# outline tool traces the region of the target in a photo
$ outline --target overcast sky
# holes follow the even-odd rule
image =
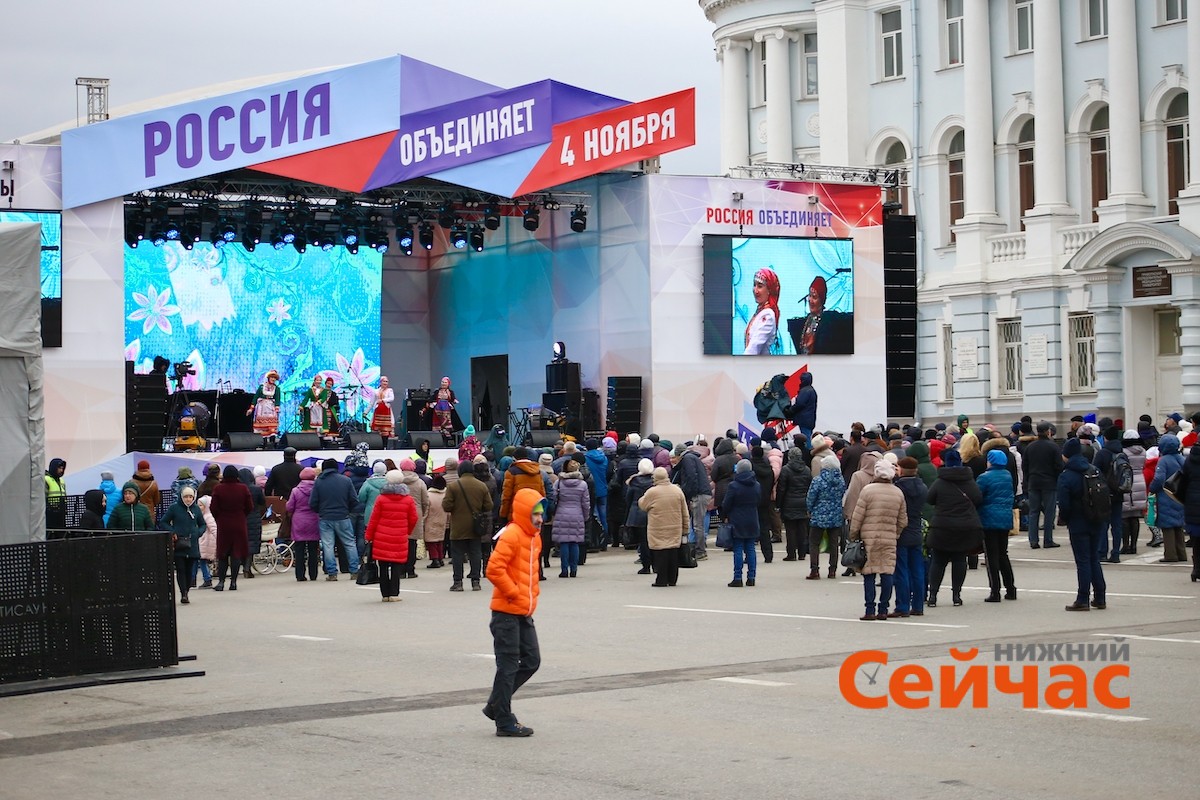
[[[400,53],[507,88],[549,78],[633,102],[691,87],[697,88],[697,146],[663,157],[664,171],[685,174],[714,174],[719,166],[719,66],[713,55],[712,27],[695,0],[524,0],[520,2],[493,0],[209,0],[197,3],[170,3],[159,0],[41,0],[3,4],[4,56],[0,79],[0,142],[76,118],[76,76],[111,78],[110,107],[150,99],[172,92],[259,75],[366,61]]]

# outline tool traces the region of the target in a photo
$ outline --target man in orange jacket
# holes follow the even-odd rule
[[[540,531],[546,502],[538,491],[522,487],[513,497],[511,520],[496,537],[486,574],[493,587],[491,630],[497,667],[492,692],[482,712],[496,723],[496,735],[503,737],[529,737],[534,731],[519,723],[511,709],[512,695],[536,673],[540,665],[540,652],[533,617],[540,588],[538,577],[541,547]]]

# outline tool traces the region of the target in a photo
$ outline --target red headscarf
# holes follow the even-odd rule
[[[763,282],[768,292],[767,302],[759,306],[756,313],[766,307],[771,309],[774,313],[777,328],[780,317],[778,302],[781,290],[779,278],[774,271],[768,268],[761,268],[754,274],[754,280]]]

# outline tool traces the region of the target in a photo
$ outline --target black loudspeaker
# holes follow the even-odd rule
[[[440,431],[426,430],[408,430],[409,447],[415,448],[417,440],[422,439],[427,440],[432,448],[437,447],[442,447],[442,436]]]
[[[530,439],[530,446],[537,448],[548,447],[553,447],[561,438],[561,434],[557,431],[534,430],[529,433]]]
[[[307,450],[322,450],[322,441],[320,435],[315,433],[287,433],[283,435],[281,443],[283,447],[292,447],[300,451]]]
[[[359,443],[365,442],[370,450],[382,450],[384,446],[383,439],[380,434],[372,432],[352,432],[348,434],[351,449],[355,449]]]
[[[578,395],[581,389],[581,368],[578,362],[554,362],[546,366],[546,392],[570,392]]]
[[[918,338],[917,333],[917,253],[915,216],[892,214],[883,218],[885,335],[887,346],[885,365],[887,384],[887,414],[889,419],[912,418],[916,413],[917,365]]]
[[[258,434],[241,432],[232,432],[225,435],[223,441],[223,446],[226,451],[251,451],[263,449],[264,445],[264,437]]]

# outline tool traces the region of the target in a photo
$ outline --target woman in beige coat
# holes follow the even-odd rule
[[[647,540],[656,574],[656,579],[652,586],[660,587],[677,585],[679,569],[678,555],[680,546],[689,529],[689,509],[682,490],[669,482],[667,471],[659,466],[652,473],[653,484],[638,501],[638,505],[647,515]]]
[[[862,570],[866,611],[861,620],[888,620],[888,605],[891,599],[896,557],[897,540],[908,522],[906,503],[903,493],[892,483],[896,470],[889,461],[880,458],[873,467],[874,481],[862,488],[852,514],[849,535],[850,540],[863,540],[868,558]],[[881,588],[878,605],[876,606],[876,575],[880,576]]]

